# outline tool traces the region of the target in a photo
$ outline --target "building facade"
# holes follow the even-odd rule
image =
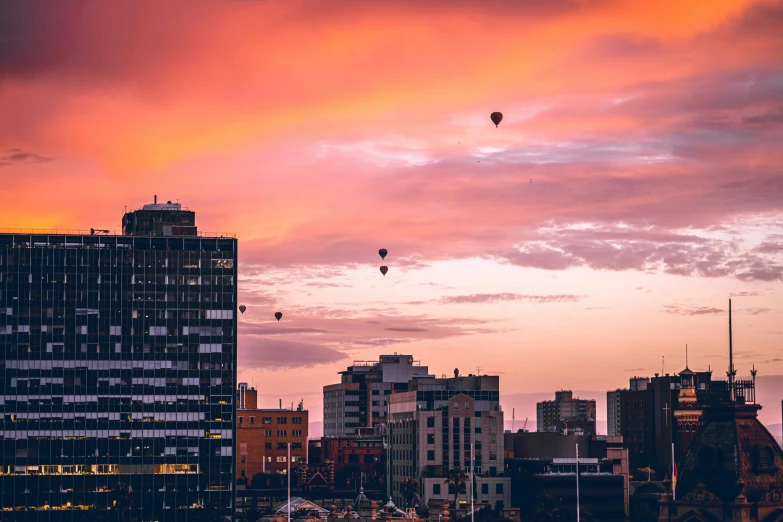
[[[242,481],[251,480],[257,473],[287,473],[290,443],[290,463],[291,467],[307,462],[309,418],[301,403],[296,409],[261,409],[257,407],[257,390],[247,386],[247,383],[240,383],[237,393],[237,456],[236,461],[237,479]]]
[[[537,402],[537,431],[542,432],[580,432],[587,435],[596,435],[596,401],[574,398],[572,392],[568,390],[556,391],[555,400]]]
[[[621,435],[621,414],[620,399],[621,389],[610,391],[607,392],[607,436],[613,437]]]
[[[321,442],[321,462],[330,462],[334,465],[335,489],[355,489],[358,484],[363,486],[366,491],[375,490],[386,491],[387,478],[387,452],[384,437],[385,425],[378,425],[374,434],[365,434],[352,436],[332,437],[322,437]]]
[[[504,475],[504,463],[503,412],[499,403],[499,376],[460,376],[456,375],[452,378],[421,378],[411,383],[411,391],[392,394],[390,430],[392,478],[392,496],[397,505],[404,505],[402,484],[406,478],[416,478],[420,485],[420,496],[426,504],[431,500],[445,500],[454,498],[445,482],[450,470],[456,468],[469,471],[472,463],[475,471],[475,502],[488,504],[493,507],[500,500],[506,506],[510,506],[510,479]],[[470,503],[470,494],[461,495],[462,507]],[[471,462],[471,443],[473,448],[473,458]]]
[[[234,435],[236,363],[236,313],[237,240],[233,238],[199,236],[0,234],[0,503],[10,520],[127,520],[184,520],[200,505],[213,502],[230,518],[233,512],[234,482]]]
[[[381,355],[378,361],[357,361],[345,371],[341,372],[341,383],[329,385],[323,387],[324,403],[324,436],[333,437],[355,434],[357,429],[374,427],[379,424],[385,424],[388,418],[389,396],[394,391],[407,391],[409,382],[421,377],[430,377],[427,366],[419,366],[411,355]]]
[[[700,427],[699,417],[702,405],[713,401],[722,395],[720,381],[711,381],[711,372],[694,372],[686,368],[681,374],[656,375],[651,378],[634,377],[630,381],[629,389],[619,390],[620,435],[629,451],[631,470],[650,467],[662,478],[671,471],[671,448],[674,443],[677,454],[684,452]],[[686,391],[681,392],[683,380],[686,384]],[[680,405],[681,393],[685,403]]]

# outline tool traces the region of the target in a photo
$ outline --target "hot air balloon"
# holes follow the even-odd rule
[[[244,314],[245,310],[246,310],[246,306],[245,305],[241,305],[240,304],[239,309],[242,314]]]
[[[503,116],[501,112],[495,112],[491,113],[491,119],[494,124],[495,122],[496,128],[502,120]]]
[[[382,259],[384,259],[388,252],[387,249],[383,248],[378,251],[378,252]]]
[[[281,312],[277,312],[273,315],[275,315],[275,317],[278,321],[279,322],[282,317],[282,313]]]
[[[386,266],[381,266],[380,269],[381,273],[385,276],[388,271],[388,267]]]

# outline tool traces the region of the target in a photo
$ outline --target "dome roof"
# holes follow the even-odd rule
[[[783,451],[769,432],[757,419],[757,413],[761,406],[755,405],[733,405],[707,408],[704,412],[705,424],[688,448],[679,468],[679,475],[677,483],[677,498],[685,500],[687,495],[703,488],[725,502],[732,502],[741,490],[749,502],[758,502],[772,491],[776,485],[783,484]],[[744,484],[743,489],[737,484]]]

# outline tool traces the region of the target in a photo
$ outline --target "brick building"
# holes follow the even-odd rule
[[[307,462],[308,442],[308,413],[300,403],[297,409],[258,409],[256,389],[247,387],[247,383],[240,383],[237,392],[237,479],[251,479],[256,473],[286,473],[288,466],[288,444],[291,443],[291,466]]]
[[[387,453],[384,447],[383,431],[386,426],[380,425],[375,428],[374,433],[351,436],[325,437],[321,439],[321,462],[330,462],[334,465],[335,489],[348,489],[353,488],[362,475],[364,488],[368,490],[386,490],[386,471]]]

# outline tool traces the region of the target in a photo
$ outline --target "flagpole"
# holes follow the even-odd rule
[[[672,443],[672,451],[671,455],[672,463],[672,500],[676,500],[676,483],[677,479],[676,472],[676,467],[674,451],[674,443]]]
[[[473,489],[474,479],[474,447],[473,443],[470,444],[471,458],[470,486],[471,496],[471,522],[474,522],[474,493]]]
[[[577,516],[577,522],[580,522],[580,510],[579,487],[579,461],[578,442],[576,445],[576,486]]]

